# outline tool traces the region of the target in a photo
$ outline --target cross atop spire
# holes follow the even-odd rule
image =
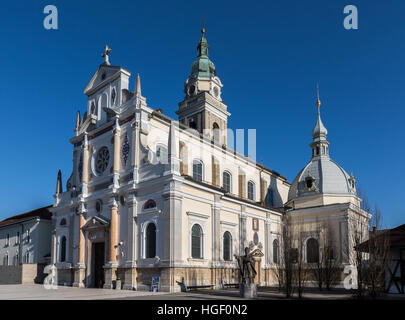
[[[319,98],[319,85],[317,82],[317,100],[316,104],[318,108],[318,113],[319,111],[319,109],[321,105],[321,102]]]
[[[312,156],[319,156],[323,155],[328,156],[328,149],[329,143],[326,138],[328,132],[326,128],[323,124],[321,119],[320,110],[321,102],[319,96],[319,86],[317,83],[317,97],[316,104],[318,111],[316,124],[312,132],[313,139],[313,143],[311,144],[312,152]]]
[[[110,65],[109,58],[109,54],[110,54],[112,50],[107,46],[109,45],[105,45],[104,51],[101,56],[104,58],[104,63],[102,64],[106,65]]]
[[[205,20],[206,19],[202,18],[202,29],[201,30],[202,36],[204,39],[205,29]]]
[[[319,86],[317,83],[317,99],[316,104],[318,111],[317,122],[314,129],[313,130],[312,134],[314,139],[317,139],[326,140],[327,130],[323,124],[321,118],[320,114],[320,110],[321,102],[319,98]]]

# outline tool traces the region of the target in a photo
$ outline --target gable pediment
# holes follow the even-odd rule
[[[130,77],[130,73],[126,70],[118,66],[103,65],[98,66],[99,67],[89,82],[86,86],[84,90],[84,94],[88,96],[92,94],[109,83],[115,80],[123,73]]]
[[[82,228],[84,230],[97,229],[104,228],[108,228],[109,226],[109,222],[106,218],[97,216],[95,216],[91,218],[87,222]]]
[[[251,252],[251,255],[254,257],[259,257],[257,258],[261,257],[260,258],[264,256],[263,252],[259,249],[258,248],[252,251],[254,252]]]

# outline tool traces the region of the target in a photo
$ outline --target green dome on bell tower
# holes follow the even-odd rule
[[[207,78],[216,77],[216,69],[214,64],[209,58],[208,54],[209,46],[207,41],[204,36],[205,32],[204,28],[201,30],[202,36],[199,43],[197,48],[198,52],[198,58],[194,61],[192,65],[190,78],[200,78],[198,77]]]

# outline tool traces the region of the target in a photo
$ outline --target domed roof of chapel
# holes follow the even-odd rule
[[[328,132],[321,119],[320,112],[320,107],[321,103],[318,96],[317,103],[318,115],[316,124],[312,132],[313,140],[311,144],[312,152],[312,158],[308,164],[300,171],[291,184],[288,195],[288,201],[294,200],[306,196],[321,195],[356,195],[355,180],[352,175],[348,175],[342,167],[330,158],[329,153],[329,143],[326,138]]]
[[[293,181],[289,189],[288,200],[289,201],[302,196],[319,194],[342,195],[354,195],[356,194],[352,187],[352,177],[347,174],[344,169],[335,162],[328,156],[313,157],[310,162],[303,168]],[[313,179],[312,185],[309,189],[307,183],[308,177]]]

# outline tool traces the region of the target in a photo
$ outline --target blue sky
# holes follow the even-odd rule
[[[52,203],[58,168],[62,170],[64,184],[72,170],[72,147],[68,141],[73,134],[76,110],[85,111],[86,101],[83,89],[102,60],[100,56],[106,43],[112,48],[110,63],[122,66],[132,72],[131,91],[137,73],[141,74],[142,92],[151,107],[162,108],[164,113],[174,118],[178,102],[183,99],[183,84],[190,71],[200,36],[201,18],[205,19],[211,58],[224,85],[223,98],[232,114],[229,121],[230,128],[257,129],[257,160],[284,175],[291,181],[310,159],[311,132],[316,120],[315,95],[317,81],[320,86],[323,121],[329,132],[331,157],[348,172],[352,171],[372,204],[377,203],[383,213],[385,226],[390,227],[405,223],[404,194],[404,155],[405,47],[405,2],[376,0],[234,1],[65,1],[50,0],[46,1],[7,1],[0,12],[1,64],[2,151],[0,161],[2,175],[0,211],[0,218]],[[343,7],[348,4],[357,5],[359,17],[359,30],[346,30],[343,26]],[[49,4],[56,5],[59,13],[59,30],[45,30],[43,26],[43,8]]]

